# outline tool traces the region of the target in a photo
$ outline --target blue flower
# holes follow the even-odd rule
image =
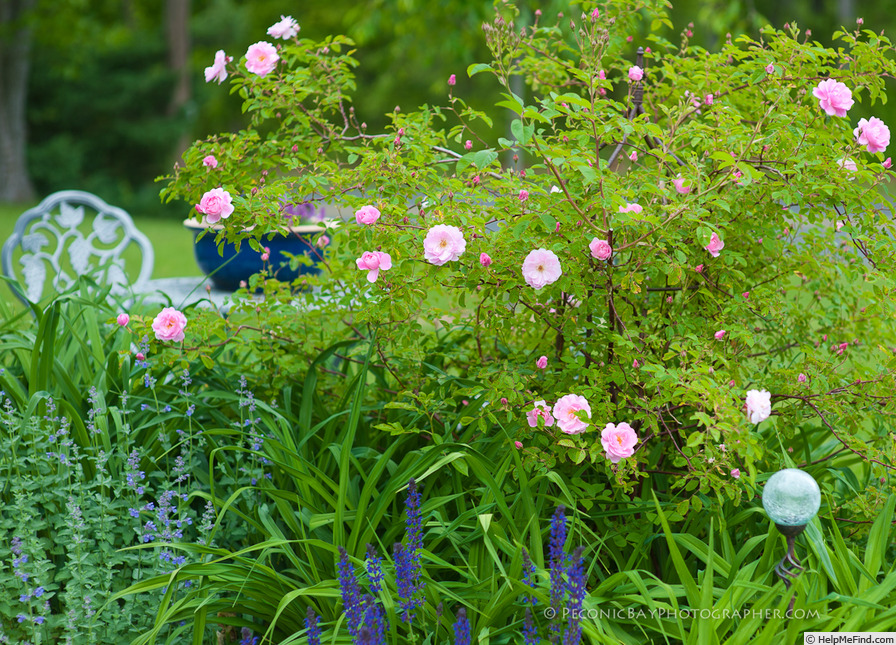
[[[566,585],[564,579],[566,555],[564,549],[567,536],[567,523],[564,506],[559,505],[551,519],[549,550],[551,590],[551,607],[554,611],[555,616],[560,614],[562,604],[566,591]],[[560,635],[560,625],[555,620],[550,627],[552,642],[558,642]]]
[[[523,633],[525,645],[538,645],[540,642],[540,638],[533,620],[532,612],[530,607],[526,607],[523,629]]]
[[[366,568],[369,579],[370,591],[374,594],[378,594],[384,577],[381,560],[371,544],[367,544],[367,553]]]
[[[524,547],[522,551],[523,567],[523,582],[529,587],[534,590],[536,586],[535,578],[536,568],[527,550]],[[525,600],[534,606],[538,602],[534,594],[530,594],[526,596]]]
[[[406,502],[406,524],[407,544],[403,547],[399,542],[394,545],[394,558],[400,607],[403,611],[402,620],[409,623],[413,621],[416,608],[422,606],[423,602],[421,595],[424,585],[420,580],[422,571],[421,566],[422,534],[420,510],[420,496],[414,478],[409,480]]]
[[[362,617],[361,606],[361,596],[359,588],[345,549],[341,545],[338,549],[340,556],[338,567],[339,571],[339,578],[343,607],[346,614],[349,631],[352,636],[357,636]]]
[[[386,626],[382,608],[380,606],[372,596],[366,596],[364,602],[364,628],[368,628],[370,635],[369,645],[386,645],[386,638],[385,636]]]
[[[307,610],[307,613],[305,621],[307,632],[308,645],[320,645],[320,639],[321,631],[318,622],[318,618],[313,609],[309,606]]]
[[[466,609],[462,607],[458,610],[457,617],[454,627],[455,638],[454,645],[470,645],[471,635],[471,630],[469,621],[466,614]]]
[[[253,637],[253,632],[250,628],[246,627],[241,627],[241,633],[242,639],[240,640],[239,645],[257,645],[259,641],[259,637]]]
[[[563,645],[579,645],[582,631],[581,616],[584,598],[586,594],[586,577],[584,567],[583,555],[584,547],[578,547],[573,554],[568,571],[568,587],[570,598],[568,605],[569,615],[567,626],[563,638]]]

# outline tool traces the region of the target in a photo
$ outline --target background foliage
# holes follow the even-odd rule
[[[179,138],[195,139],[207,132],[239,128],[238,100],[205,85],[202,72],[219,48],[237,56],[282,14],[294,15],[306,36],[319,39],[330,33],[345,33],[357,41],[363,97],[355,106],[360,119],[379,129],[395,104],[409,109],[440,100],[448,74],[462,72],[469,64],[484,59],[486,52],[478,26],[494,14],[488,3],[454,0],[437,4],[380,0],[365,3],[304,1],[297,16],[295,3],[278,0],[244,3],[233,0],[192,0],[189,7],[191,99],[177,112],[169,110],[175,75],[168,69],[164,26],[165,4],[162,0],[134,0],[83,3],[67,0],[37,13],[29,102],[29,168],[39,194],[70,188],[88,189],[131,212],[183,217],[183,210],[159,205],[154,179],[179,159]],[[671,14],[673,26],[656,32],[669,39],[693,22],[691,42],[714,50],[727,32],[757,35],[759,28],[769,22],[780,27],[788,21],[810,29],[825,46],[836,28],[863,16],[866,27],[878,31],[891,25],[892,15],[879,3],[867,1],[822,3],[809,0],[716,2],[711,0],[686,0],[676,4]],[[472,106],[481,108],[489,87],[484,78],[461,79],[461,88]],[[530,23],[536,7],[548,15],[567,9],[566,2],[553,1],[522,6],[521,23]],[[646,42],[647,31],[633,32],[632,57],[636,46]],[[490,139],[504,135],[509,123],[498,123]],[[889,106],[877,113],[885,120],[894,121]]]

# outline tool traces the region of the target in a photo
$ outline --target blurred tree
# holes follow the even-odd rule
[[[26,156],[27,125],[26,120],[26,96],[32,38],[32,31],[29,22],[32,17],[35,0],[1,0],[0,5],[0,202],[19,202],[31,200],[34,192],[27,171]]]

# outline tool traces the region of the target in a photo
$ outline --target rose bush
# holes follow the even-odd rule
[[[890,40],[869,30],[838,31],[839,50],[825,49],[794,26],[763,29],[761,40],[730,38],[714,53],[652,34],[640,60],[629,38],[637,21],[650,15],[654,32],[669,22],[662,3],[637,0],[574,16],[541,16],[528,28],[514,24],[515,8],[503,5],[483,30],[494,59],[469,67],[467,75],[493,75],[498,96],[492,109],[481,111],[465,104],[462,75],[446,79],[446,103],[409,111],[395,107],[388,132],[372,133],[355,117],[352,42],[338,35],[319,42],[298,38],[298,25],[283,20],[271,29],[284,42],[252,44],[241,62],[217,55],[206,80],[230,79],[250,120],[246,129],[197,141],[162,190],[165,198],[200,206],[210,190],[233,197],[223,238],[257,245],[262,233],[283,229],[282,205],[294,197],[358,213],[332,245],[317,309],[282,313],[294,295],[275,284],[266,286],[267,324],[280,339],[300,330],[374,338],[392,400],[375,415],[392,434],[417,433],[437,441],[470,441],[489,432],[520,443],[526,469],[562,469],[576,486],[586,487],[595,470],[627,491],[660,473],[663,485],[702,493],[684,501],[697,507],[713,492],[737,500],[766,472],[787,464],[817,462],[846,449],[876,478],[892,471],[896,448],[889,434],[894,415],[894,222],[882,204],[890,170],[888,126],[874,116],[858,118],[883,98],[884,79],[896,73]],[[199,320],[191,347],[200,353],[228,323]],[[514,114],[503,137],[495,125],[508,109]],[[446,349],[438,336],[443,327],[460,339]],[[541,354],[550,357],[549,367],[531,366]],[[219,162],[213,169],[202,164],[210,154]]]

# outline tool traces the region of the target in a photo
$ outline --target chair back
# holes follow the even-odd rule
[[[38,205],[22,214],[17,221],[14,231],[2,248],[2,267],[4,275],[13,279],[21,289],[13,288],[14,294],[25,302],[38,302],[44,296],[48,283],[59,293],[83,275],[89,275],[99,284],[112,286],[111,293],[117,295],[139,292],[150,279],[154,259],[153,248],[148,238],[137,229],[130,215],[122,209],[109,205],[94,194],[75,190],[67,190],[51,194]],[[128,272],[128,265],[135,268]]]

